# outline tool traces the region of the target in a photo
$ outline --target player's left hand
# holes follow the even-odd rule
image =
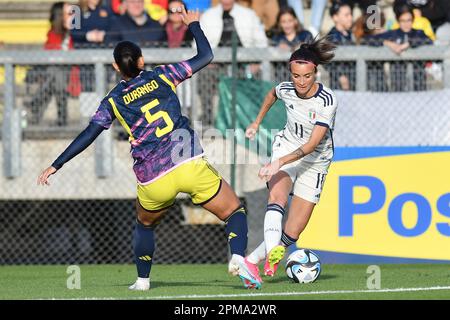
[[[37,183],[39,185],[50,185],[49,181],[48,183],[48,178],[52,175],[57,172],[57,169],[51,166],[50,166],[42,172],[38,178]]]
[[[258,175],[260,179],[262,179],[266,181],[267,182],[268,180],[269,182],[273,175],[274,175],[279,171],[280,167],[280,162],[279,160],[275,160],[275,161],[268,164],[267,164],[261,168]]]

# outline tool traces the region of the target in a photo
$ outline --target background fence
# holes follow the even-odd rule
[[[97,139],[94,145],[69,163],[51,179],[52,185],[48,188],[37,188],[36,179],[40,171],[49,165],[87,123],[102,97],[119,81],[111,66],[112,52],[108,49],[64,52],[50,51],[0,51],[0,75],[1,163],[3,171],[0,177],[0,264],[52,263],[87,263],[132,262],[131,239],[134,217],[135,181],[128,144],[120,126],[116,124]],[[442,103],[442,108],[448,108],[448,100],[439,98],[443,89],[450,87],[450,47],[427,46],[410,50],[397,57],[387,48],[339,47],[334,64],[319,70],[319,80],[333,89],[340,89],[342,76],[347,78],[351,91],[366,92],[399,92],[436,90],[436,99],[431,103]],[[158,263],[177,263],[182,262],[213,263],[227,261],[224,225],[180,195],[180,199],[157,230],[157,252],[154,259]],[[204,133],[214,126],[219,104],[218,84],[221,76],[230,76],[232,71],[231,49],[216,49],[214,62],[181,85],[178,90],[184,112],[189,117],[197,130]],[[205,151],[228,181],[235,169],[235,189],[249,208],[249,249],[254,248],[262,238],[262,229],[267,193],[257,176],[258,162],[233,165],[221,158],[232,150],[232,144],[224,144],[220,138],[203,135]],[[287,65],[290,53],[276,48],[265,49],[239,49],[237,54],[238,78],[277,82],[289,80]],[[143,53],[148,67],[185,60],[193,55],[193,49],[145,49]],[[238,154],[246,153],[245,147],[235,146]],[[362,97],[358,108],[367,107]],[[337,127],[345,128],[346,123],[338,122]],[[374,123],[379,115],[373,113]],[[345,140],[340,146],[349,146]],[[412,119],[417,115],[408,114]]]

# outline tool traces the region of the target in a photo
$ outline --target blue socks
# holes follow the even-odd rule
[[[152,264],[153,254],[155,249],[154,232],[154,227],[150,226],[147,227],[137,220],[134,232],[134,249],[135,261],[139,278],[149,278],[149,276]]]
[[[244,257],[247,246],[247,234],[248,230],[247,221],[247,216],[245,207],[241,206],[236,210],[224,221],[227,223],[226,228],[226,234],[228,238],[228,242],[230,247],[231,254],[236,254]]]

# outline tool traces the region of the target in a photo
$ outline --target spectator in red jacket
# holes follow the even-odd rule
[[[38,90],[32,96],[28,106],[31,110],[31,124],[38,124],[41,120],[44,112],[51,100],[52,96],[55,96],[57,107],[57,125],[60,126],[66,125],[67,121],[67,99],[69,94],[76,97],[80,94],[81,89],[79,75],[79,68],[75,66],[71,67],[61,66],[51,66],[44,68],[38,68],[30,71],[27,77],[27,83],[34,82],[39,82]],[[73,41],[70,32],[70,25],[72,20],[71,13],[71,7],[68,3],[62,2],[57,2],[52,5],[50,12],[50,19],[51,27],[47,34],[47,39],[44,45],[45,50],[61,50],[65,51],[73,49]]]

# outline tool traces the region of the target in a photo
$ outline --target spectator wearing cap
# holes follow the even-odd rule
[[[355,40],[352,33],[353,17],[350,5],[344,2],[334,2],[330,8],[329,12],[335,25],[328,33],[329,40],[338,45],[355,45]],[[326,68],[330,74],[330,89],[353,90],[355,89],[356,78],[355,76],[356,66],[354,62],[339,62],[333,61]]]
[[[107,35],[107,41],[110,45],[114,45],[118,42],[126,40],[136,43],[143,47],[156,46],[166,46],[166,34],[164,29],[158,21],[152,19],[145,10],[144,5],[144,0],[125,0],[124,2],[126,10],[122,16],[116,18],[110,31]]]
[[[414,18],[414,14],[412,8],[406,4],[395,8],[395,15],[399,25],[399,29],[391,30],[373,37],[374,40],[378,40],[378,45],[383,45],[387,47],[397,54],[400,54],[406,50],[424,45],[432,45],[433,41],[421,30],[417,30],[412,27]],[[391,74],[391,83],[393,91],[409,91],[406,74],[407,66],[407,62],[399,61],[391,62],[390,68]],[[415,91],[426,90],[425,61],[413,61],[413,88]],[[373,40],[370,44],[374,44]]]

